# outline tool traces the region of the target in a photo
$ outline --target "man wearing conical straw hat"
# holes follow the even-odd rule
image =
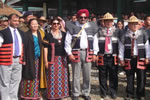
[[[116,99],[117,95],[118,79],[117,75],[118,65],[117,61],[118,49],[118,38],[119,30],[114,27],[113,24],[113,20],[116,19],[110,13],[106,13],[102,19],[103,21],[104,19],[104,27],[100,28],[98,34],[99,47],[98,58],[99,77],[100,85],[100,90],[101,100],[105,99],[107,97],[107,93],[109,93],[110,98],[115,99]],[[107,80],[108,76],[106,75],[109,75],[109,86],[107,86]]]
[[[128,29],[123,31],[122,34],[123,34],[120,38],[119,53],[120,63],[122,67],[123,65],[126,71],[127,79],[127,85],[126,90],[127,96],[126,94],[125,100],[130,100],[130,99],[135,97],[134,94],[134,86],[135,72],[137,76],[137,83],[136,96],[137,100],[145,100],[145,92],[146,74],[146,70],[145,72],[146,66],[144,65],[148,64],[149,60],[148,59],[149,57],[148,52],[149,54],[148,36],[145,30],[139,29],[139,23],[138,25],[139,19],[136,18],[138,17],[132,16],[131,16],[128,21]]]

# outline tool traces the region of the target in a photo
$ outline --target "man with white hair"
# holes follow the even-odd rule
[[[80,74],[82,70],[83,76],[83,81],[82,92],[84,99],[85,100],[91,100],[91,98],[89,95],[91,88],[90,84],[91,70],[91,62],[95,59],[93,55],[95,54],[96,55],[98,51],[98,43],[96,34],[98,30],[98,28],[96,24],[92,22],[88,22],[89,13],[87,9],[82,9],[78,11],[77,14],[78,21],[76,21],[74,25],[72,22],[66,23],[67,31],[65,43],[65,49],[69,57],[70,62],[71,60],[73,74],[72,89],[72,96],[73,94],[72,100],[79,100],[80,92]]]
[[[127,79],[127,84],[126,91],[127,95],[125,98],[125,100],[129,100],[133,98],[134,98],[134,84],[135,74],[136,72],[137,78],[137,85],[136,94],[137,100],[145,100],[145,92],[146,74],[146,64],[148,64],[149,60],[149,48],[150,50],[148,41],[148,36],[145,30],[141,29],[139,29],[139,21],[135,16],[131,16],[128,21],[128,29],[123,31],[122,34],[123,34],[120,38],[119,50],[119,54],[120,62],[121,66],[125,66],[126,73]]]
[[[99,76],[100,88],[100,92],[101,100],[104,100],[107,96],[108,93],[109,95],[112,99],[116,99],[117,95],[118,83],[118,65],[117,61],[118,53],[118,45],[119,29],[117,29],[113,26],[113,22],[115,18],[109,13],[106,13],[102,19],[100,19],[104,21],[104,27],[102,27],[99,29],[98,36],[99,51],[98,54],[98,62]],[[109,85],[108,87],[107,80],[109,81]],[[109,78],[108,80],[108,76],[109,74]]]

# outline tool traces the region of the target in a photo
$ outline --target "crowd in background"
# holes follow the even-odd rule
[[[128,23],[127,21],[129,17],[134,15],[138,17],[137,18],[141,21],[138,23],[142,25],[140,27],[144,26],[145,23],[144,22],[146,14],[142,13],[136,13],[136,14],[133,12],[129,13],[131,14],[122,14],[120,19],[115,19],[114,22],[114,26],[120,28],[121,30],[123,26],[124,29],[125,27]],[[53,16],[49,18],[43,17],[45,16],[39,16],[41,17],[34,15],[32,16],[35,17],[38,21],[39,25],[43,27],[43,28],[46,32],[49,31],[49,30],[51,26],[51,24],[50,24],[52,19],[57,16]],[[99,15],[97,15],[93,13],[91,13],[89,19],[88,17],[88,21],[90,21],[94,22],[100,27],[104,25],[103,22],[104,21],[100,19],[104,16],[102,15],[97,14]],[[4,15],[0,16],[0,30],[1,30],[7,27],[8,25],[8,16]],[[65,21],[69,21],[76,22],[77,20],[76,14],[72,14],[74,15],[69,16],[71,15],[64,17],[61,18],[61,17],[58,18],[62,19],[64,26],[63,24],[63,28],[65,25]],[[25,15],[24,18],[22,15],[19,19],[20,24],[21,24],[25,22],[26,23],[25,19]],[[116,15],[112,13],[113,16],[117,16]]]
[[[72,59],[67,57],[68,53],[66,49],[64,48],[66,44],[65,45],[66,34],[68,34],[68,28],[66,27],[68,22],[72,23],[68,25],[74,25],[82,14],[75,14],[71,16],[67,16],[65,20],[59,16],[52,17],[54,18],[52,19],[46,19],[46,17],[42,16],[38,17],[31,12],[27,11],[29,12],[24,13],[24,15],[20,17],[15,14],[13,14],[9,16],[4,15],[0,17],[0,37],[1,37],[4,38],[5,30],[11,27],[12,28],[18,29],[18,32],[23,32],[25,33],[24,37],[20,36],[24,45],[23,47],[24,54],[23,59],[26,63],[22,63],[22,79],[17,81],[20,81],[20,88],[19,97],[25,100],[36,100],[41,99],[43,90],[44,89],[46,88],[46,98],[52,100],[60,100],[63,98],[71,96],[70,92],[69,71],[68,66],[69,62],[68,59]],[[135,16],[139,19],[138,24],[138,30],[146,30],[146,32],[150,32],[150,15],[146,15],[142,13],[140,14],[134,14],[132,11],[131,14],[127,15],[128,14],[122,14],[122,18],[118,19],[113,16],[113,20],[112,27],[119,30],[120,31],[128,30],[128,20],[131,16]],[[105,23],[106,25],[105,19],[103,19],[104,15],[96,15],[93,13],[91,13],[89,18],[86,14],[88,22],[94,22],[96,26],[100,29],[102,29],[106,27]],[[1,94],[0,96],[0,100],[16,100],[17,97],[7,98],[6,95],[3,98]],[[88,93],[86,96],[86,91],[83,98],[86,100],[91,100]],[[73,96],[73,100],[78,100],[78,96],[74,92]],[[19,55],[13,55],[13,59],[20,58],[20,57],[21,52]],[[112,95],[112,99],[116,99],[116,94]],[[16,27],[15,24],[16,26],[14,19],[17,17],[16,21],[18,21]],[[121,68],[122,69],[118,69],[125,74],[125,71]],[[76,92],[78,90],[76,85],[77,88],[75,88],[72,91]],[[0,38],[0,44],[3,43]],[[140,99],[138,100],[145,100],[140,97]],[[1,53],[5,49],[2,49],[2,51],[0,50]],[[76,66],[75,63],[71,66]],[[88,83],[87,79],[84,81]],[[126,98],[125,100],[131,100],[127,98]],[[73,76],[75,81],[76,77]],[[85,86],[86,89],[89,86]],[[73,26],[67,26],[70,27],[75,27]],[[6,42],[3,42],[7,44],[8,43],[4,40]],[[103,93],[104,97],[105,99],[105,95]],[[87,91],[90,92],[90,89]],[[93,55],[97,55],[97,52],[96,54]],[[69,31],[72,32],[72,30]],[[98,70],[101,71],[101,69]],[[102,94],[101,97],[103,97]],[[14,40],[14,35],[13,38]],[[75,71],[74,74],[75,76]],[[6,84],[7,86],[7,81]],[[76,84],[78,83],[73,83]],[[143,94],[142,97],[144,96]]]

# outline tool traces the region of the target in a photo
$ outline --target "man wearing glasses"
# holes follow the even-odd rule
[[[89,97],[90,89],[90,85],[91,67],[91,62],[96,60],[95,56],[93,56],[94,54],[96,55],[98,51],[98,42],[96,34],[98,30],[98,28],[95,23],[91,22],[88,22],[89,12],[87,9],[82,9],[77,12],[77,19],[78,19],[74,24],[70,22],[69,21],[66,25],[67,29],[67,33],[65,43],[65,49],[69,57],[70,62],[71,60],[73,74],[72,79],[72,100],[79,100],[80,90],[80,73],[82,70],[83,77],[83,81],[82,92],[84,100],[91,100],[90,95]]]
[[[122,35],[120,39],[121,40],[119,50],[119,54],[120,62],[121,66],[125,66],[126,73],[127,79],[127,85],[126,90],[127,96],[126,94],[125,100],[129,100],[134,99],[135,95],[134,91],[135,89],[134,84],[135,74],[136,72],[137,77],[137,81],[136,96],[137,100],[145,100],[145,92],[146,74],[146,64],[150,63],[149,62],[149,43],[148,36],[145,30],[141,29],[139,29],[139,24],[138,26],[139,18],[138,20],[135,16],[131,16],[128,21],[128,29],[123,31]]]
[[[117,59],[118,53],[118,44],[119,30],[117,29],[113,26],[113,22],[116,18],[113,17],[112,14],[108,13],[106,13],[101,20],[105,21],[104,22],[104,27],[100,28],[98,34],[98,42],[99,46],[98,59],[99,79],[100,83],[100,92],[101,100],[105,100],[107,97],[108,94],[110,98],[115,99],[116,99],[117,95],[118,81],[118,75],[117,77],[118,67]],[[107,80],[109,81],[109,85],[107,84]]]

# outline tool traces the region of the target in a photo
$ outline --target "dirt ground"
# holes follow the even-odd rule
[[[99,93],[100,95],[99,86],[98,73],[99,73],[96,67],[93,67],[91,71],[91,92],[90,94],[91,100],[99,100],[101,99]],[[119,75],[118,73],[118,83],[119,81],[118,85],[118,89],[117,98],[114,100],[124,100],[124,98],[126,95],[125,89],[126,87],[126,75]],[[150,100],[150,72],[148,75],[147,73],[147,78],[145,90],[145,96],[146,94],[145,99],[146,100]],[[69,67],[70,71],[70,83],[72,80],[72,72],[71,67]],[[62,99],[63,100],[71,100],[71,97],[66,98]],[[108,97],[104,100],[112,100],[112,99]],[[80,100],[84,100],[81,96],[79,99]],[[81,78],[81,87],[82,85],[82,76]],[[42,98],[39,100],[45,100],[47,99],[42,99]],[[137,99],[132,99],[135,100]],[[136,84],[136,80],[135,83]],[[136,87],[136,85],[134,86]]]
[[[91,100],[100,100],[99,90],[99,86],[98,73],[99,73],[97,69],[96,68],[92,68],[91,75],[91,90],[90,97],[91,95]],[[126,75],[120,75],[118,74],[119,81],[118,85],[118,89],[117,98],[114,100],[124,100],[124,98],[126,95],[125,89],[126,87]],[[146,94],[145,98],[146,100],[150,100],[150,77],[147,77],[146,88],[145,94]],[[61,99],[64,100],[71,100],[71,98],[69,97],[67,98]],[[106,100],[112,100],[111,98],[107,97]],[[84,100],[84,99],[80,97],[79,100]],[[72,73],[71,71],[71,67],[70,69],[70,73]],[[71,76],[70,74],[70,78],[71,80]],[[81,79],[82,80],[82,76]],[[80,82],[82,83],[82,81]],[[135,83],[136,84],[136,80]],[[136,87],[136,85],[134,86]],[[134,100],[136,100],[135,98]]]

